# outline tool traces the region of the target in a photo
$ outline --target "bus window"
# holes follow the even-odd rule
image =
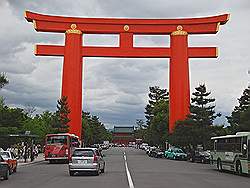
[[[217,140],[214,140],[214,151],[217,151]]]
[[[247,155],[247,137],[243,137],[242,142],[242,153],[243,157],[245,157],[246,159]]]
[[[248,140],[248,160],[250,160],[250,140]]]
[[[47,144],[67,144],[67,136],[60,136],[54,135],[56,136],[48,136],[47,139]]]
[[[71,140],[71,146],[75,147],[79,147],[80,144],[78,138],[72,137]]]

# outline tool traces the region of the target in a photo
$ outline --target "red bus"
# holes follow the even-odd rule
[[[45,145],[44,152],[45,160],[50,162],[51,163],[58,161],[63,161],[67,162],[70,160],[73,149],[80,146],[79,137],[73,134],[65,133],[60,133],[58,134],[50,134],[46,135]]]

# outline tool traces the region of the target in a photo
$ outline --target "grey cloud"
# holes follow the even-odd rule
[[[155,1],[145,0],[128,0],[124,1],[110,0],[73,1],[59,0],[52,1],[46,0],[30,1],[10,0],[0,1],[0,19],[4,25],[0,32],[0,72],[5,71],[11,83],[0,91],[0,95],[5,97],[7,103],[16,106],[25,106],[26,102],[35,105],[40,112],[47,109],[54,110],[56,102],[60,95],[61,87],[62,58],[46,57],[34,57],[33,52],[33,43],[64,44],[64,34],[39,33],[35,32],[32,25],[23,18],[24,9],[47,14],[89,17],[169,18],[180,17],[191,17],[215,15],[227,12],[232,13],[231,19],[225,26],[221,26],[220,31],[217,35],[209,35],[189,37],[189,46],[218,46],[220,50],[219,59],[196,59],[190,61],[190,69],[191,91],[200,83],[206,83],[216,99],[217,110],[227,115],[237,103],[237,99],[247,85],[249,79],[247,74],[250,58],[248,51],[250,40],[248,34],[250,30],[248,19],[250,11],[250,2],[246,0],[239,1],[213,0],[208,1],[192,0],[175,1],[159,0]],[[144,108],[147,102],[148,87],[158,85],[168,89],[169,75],[169,59],[130,59],[84,58],[83,105],[83,109],[98,115],[107,126],[115,125],[132,125],[137,118],[143,118]],[[145,36],[135,38],[135,46],[169,46],[169,37],[159,37]],[[112,37],[101,36],[95,39],[85,35],[86,45],[109,44],[118,45],[117,37]],[[226,119],[217,121],[222,122]]]
[[[132,105],[138,105],[142,104],[142,101],[138,96],[129,94],[123,94],[122,96],[121,94],[115,102],[119,104]]]

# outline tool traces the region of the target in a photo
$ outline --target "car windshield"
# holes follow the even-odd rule
[[[47,139],[47,144],[67,144],[67,136],[48,136]]]
[[[177,153],[185,153],[180,149],[174,149],[173,151]]]
[[[94,153],[93,154],[93,150],[75,150],[72,156],[75,157],[93,157]]]
[[[199,153],[203,154],[202,155],[206,156],[210,156],[209,152],[204,151]]]
[[[6,159],[10,159],[11,158],[9,153],[7,152],[0,152],[0,154],[2,157],[2,158],[6,160]]]

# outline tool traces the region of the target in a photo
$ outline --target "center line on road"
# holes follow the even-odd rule
[[[126,163],[127,160],[126,155],[124,155],[124,159]]]
[[[124,153],[125,167],[128,181],[129,187],[130,188],[134,188],[134,186],[132,178],[128,168],[127,160],[125,152]]]

